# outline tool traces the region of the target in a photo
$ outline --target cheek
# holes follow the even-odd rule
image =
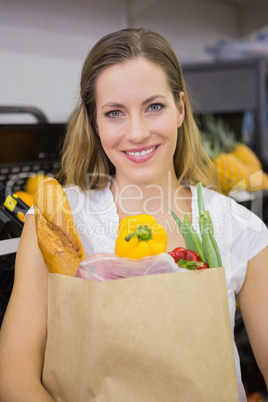
[[[113,143],[109,137],[108,136],[104,136],[100,135],[100,139],[102,146],[104,150],[107,155],[111,152],[110,151],[113,147]]]
[[[164,133],[165,133],[166,137],[170,139],[172,142],[177,140],[178,127],[180,127],[180,125],[178,125],[178,121],[176,117],[177,116],[172,117],[174,118],[166,119],[161,126]]]
[[[173,155],[177,146],[178,131],[178,127],[176,117],[173,122],[171,121],[167,122],[166,129],[166,136],[167,138],[169,143],[170,151],[172,154]]]
[[[101,121],[98,121],[98,134],[102,143],[103,147],[108,147],[111,145],[112,145],[114,137],[113,132],[110,128],[107,127],[107,123],[106,125],[105,122]]]
[[[114,152],[117,146],[118,142],[118,141],[115,134],[110,131],[106,130],[100,125],[99,128],[99,136],[102,147],[105,153],[112,163],[114,164],[116,163],[115,156],[115,152]]]

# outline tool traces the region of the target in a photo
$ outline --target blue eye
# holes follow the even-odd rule
[[[107,113],[106,112],[106,116],[111,118],[115,118],[121,115],[121,112],[118,110],[113,110],[111,111]]]
[[[155,104],[150,105],[149,110],[152,110],[154,112],[158,111],[164,108],[164,105],[160,103],[153,103]]]

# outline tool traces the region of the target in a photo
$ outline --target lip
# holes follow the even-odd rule
[[[125,155],[127,159],[135,163],[141,163],[145,162],[149,160],[154,156],[157,151],[159,147],[159,143],[154,145],[145,146],[137,148],[133,148],[122,151],[124,155]],[[155,147],[154,151],[151,152],[143,155],[130,155],[126,153],[128,152],[139,152],[146,151]]]

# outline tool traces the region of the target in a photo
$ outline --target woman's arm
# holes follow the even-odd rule
[[[266,383],[267,390],[268,388],[268,307],[268,246],[266,248],[249,261],[245,280],[239,295],[239,304],[252,349],[257,363]]]
[[[43,260],[42,255],[38,247],[35,229],[34,216],[29,215],[26,219],[16,258],[15,273],[15,277],[13,289],[0,332],[0,402],[18,402],[50,402],[54,400],[41,385],[41,378],[46,340],[48,272]]]

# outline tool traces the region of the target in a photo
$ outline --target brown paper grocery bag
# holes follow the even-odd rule
[[[204,402],[236,402],[238,398],[231,329],[224,268],[154,275],[98,283],[56,274],[49,275],[48,335],[43,374],[43,384],[56,401],[71,402]]]

